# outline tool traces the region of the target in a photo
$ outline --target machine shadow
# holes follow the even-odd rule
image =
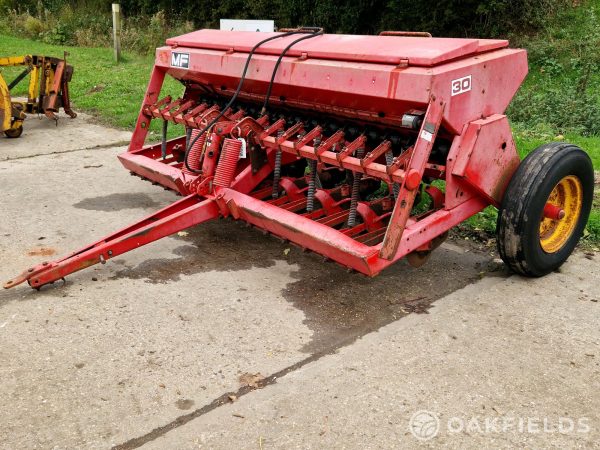
[[[443,246],[435,251],[428,263],[419,268],[412,268],[404,260],[388,268],[377,277],[369,278],[357,273],[350,273],[340,265],[327,261],[315,253],[305,252],[289,243],[247,226],[242,222],[221,220],[194,227],[182,236],[174,236],[186,244],[175,249],[176,258],[168,259],[159,258],[149,259],[134,267],[128,267],[123,259],[113,261],[122,265],[113,278],[142,279],[150,283],[166,283],[179,281],[181,275],[188,276],[207,271],[227,272],[248,270],[254,267],[264,268],[273,266],[276,261],[285,261],[296,268],[291,275],[298,280],[287,285],[281,292],[282,297],[305,314],[304,322],[313,332],[312,340],[301,349],[308,353],[317,353],[360,337],[410,313],[426,313],[434,301],[463,287],[478,279],[488,271],[492,258],[489,253],[478,251],[460,252]],[[240,285],[239,294],[243,299],[245,289]]]

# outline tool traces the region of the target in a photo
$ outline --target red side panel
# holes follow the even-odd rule
[[[453,175],[461,177],[480,194],[492,202],[495,206],[499,206],[507,186],[518,166],[520,161],[512,136],[507,117],[503,115],[495,115],[488,118],[475,121],[469,124],[462,138],[461,148],[452,171]]]

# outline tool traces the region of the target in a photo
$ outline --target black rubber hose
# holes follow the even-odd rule
[[[314,33],[313,29],[305,28],[300,28],[300,29],[267,38],[257,43],[251,50],[246,61],[238,86],[234,94],[228,103],[214,119],[202,129],[190,143],[186,149],[184,160],[185,167],[193,173],[201,173],[201,171],[193,169],[189,166],[188,159],[189,153],[192,147],[199,138],[201,136],[223,116],[225,112],[236,100],[243,85],[250,62],[256,50],[262,45],[272,40],[285,37],[296,34]]]
[[[312,38],[323,34],[324,32],[322,28],[318,28],[313,30],[310,35],[304,36],[290,43],[280,54],[274,68],[265,98],[265,100],[261,111],[261,115],[264,115],[266,113],[275,77],[283,58],[290,49],[296,44],[304,40]]]

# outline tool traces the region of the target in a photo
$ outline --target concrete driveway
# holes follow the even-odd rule
[[[316,448],[501,448],[524,447],[593,448],[600,440],[600,266],[597,255],[575,254],[560,271],[537,281],[509,275],[488,254],[456,240],[443,245],[423,268],[413,269],[402,261],[373,280],[352,273],[232,221],[220,221],[199,226],[68,277],[67,282],[35,291],[23,286],[0,293],[0,431],[1,448]],[[83,115],[73,121],[27,120],[23,136],[19,140],[0,139],[0,185],[2,196],[0,223],[0,278],[7,280],[32,264],[68,253],[176,200],[175,195],[130,176],[115,159],[130,134],[97,126]]]

